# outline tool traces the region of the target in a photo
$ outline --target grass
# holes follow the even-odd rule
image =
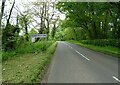
[[[13,57],[19,57],[17,56],[29,53],[35,53],[33,52],[37,53],[43,51],[44,51],[55,41],[47,41],[45,45],[44,43],[43,45],[44,41],[39,41],[41,42],[37,42],[33,44],[34,43],[28,42],[27,42],[16,48],[17,49],[10,50],[6,52],[3,51],[2,57],[2,61],[6,61],[7,59],[11,59]],[[43,48],[44,46],[44,50]]]
[[[114,56],[120,58],[120,51],[117,47],[107,46],[101,47],[103,46],[98,46],[86,44],[84,44],[79,41],[75,41],[71,40],[73,41],[68,41],[68,42],[79,45],[83,47],[89,48],[89,49],[100,52]]]
[[[20,55],[17,56],[19,57],[11,57],[11,59],[8,59],[1,64],[3,65],[2,72],[2,82],[5,83],[33,83],[35,82],[40,83],[40,79],[41,79],[47,65],[49,64],[56,47],[57,43],[53,43],[53,44],[49,46],[47,50],[43,52],[42,51],[33,53],[27,53]]]
[[[0,64],[2,61],[2,52],[0,50]]]

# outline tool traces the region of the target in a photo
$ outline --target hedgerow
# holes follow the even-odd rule
[[[89,44],[97,46],[108,46],[119,47],[120,39],[97,39],[95,40],[82,40],[81,43],[85,44]]]

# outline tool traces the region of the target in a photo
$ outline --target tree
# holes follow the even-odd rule
[[[116,35],[114,34],[117,34],[119,26],[118,22],[120,21],[118,17],[119,13],[118,12],[115,7],[109,3],[97,3],[89,2],[85,3],[75,2],[59,2],[56,6],[57,9],[61,12],[65,14],[66,14],[66,19],[67,20],[63,21],[62,25],[64,28],[71,27],[74,29],[75,28],[82,28],[82,30],[78,30],[81,32],[79,33],[85,33],[86,38],[83,39],[104,39],[111,38],[110,35],[112,32],[116,32],[114,33],[113,34],[114,38],[116,38]],[[112,23],[113,25],[115,27],[112,27]],[[75,32],[75,30],[72,31]]]
[[[6,26],[6,28],[9,23],[9,21],[11,17],[12,11],[14,7],[15,3],[15,0],[14,1],[10,10],[10,11],[7,21]]]
[[[30,34],[37,34],[37,33],[33,27],[29,33]]]
[[[4,11],[5,4],[6,0],[2,0],[2,3],[0,16],[0,31],[1,29],[1,24],[2,18]]]
[[[2,45],[4,50],[7,51],[7,50],[15,48],[16,43],[18,36],[20,30],[19,29],[18,25],[11,25],[9,21],[11,17],[12,11],[14,7],[15,3],[15,0],[14,1],[10,10],[9,17],[8,15],[7,22],[5,28],[2,29]],[[4,8],[4,5],[3,4],[2,12]],[[5,4],[6,3],[2,3],[4,4]],[[2,13],[3,16],[3,12]]]
[[[3,29],[2,34],[3,34],[2,37],[2,46],[5,51],[12,49],[15,49],[17,44],[17,40],[19,36],[19,32],[20,30],[18,26],[17,25],[13,25],[9,24],[5,27],[8,29]]]
[[[18,17],[18,20],[19,24],[22,28],[23,29],[25,30],[25,37],[26,41],[29,41],[28,29],[28,25],[30,22],[30,16],[27,14],[24,15],[23,13],[22,15]]]
[[[58,17],[58,14],[55,9],[55,2],[51,2],[47,1],[48,2],[43,2],[39,1],[41,2],[35,2],[33,3],[34,7],[31,9],[33,9],[32,12],[32,17],[33,15],[32,20],[34,22],[36,22],[37,26],[36,24],[36,29],[39,25],[39,28],[37,30],[39,31],[39,35],[40,34],[44,33],[47,34],[47,40],[49,38],[50,30],[50,25],[54,25],[53,21],[56,21]]]

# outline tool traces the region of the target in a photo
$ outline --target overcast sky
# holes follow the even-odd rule
[[[34,1],[34,2],[37,1],[41,2],[43,0],[15,0],[15,6],[13,7],[15,7],[12,12],[12,13],[10,21],[11,24],[16,24],[16,17],[18,13],[19,12],[15,9],[16,7],[20,8],[17,10],[20,10],[22,12],[26,10],[26,7],[23,6],[23,4],[27,4],[30,8],[32,6],[28,4],[30,4],[30,3]],[[4,12],[5,16],[7,14],[8,15],[12,6],[14,0],[6,0]],[[60,19],[63,20],[65,19],[65,15],[64,14],[60,14]],[[3,18],[3,22],[7,23],[6,22],[6,19],[8,18],[4,17]],[[54,2],[56,0],[48,0],[46,1],[50,1]],[[1,0],[0,0],[1,3],[3,1]],[[44,1],[45,1],[46,0],[44,0]],[[35,24],[35,23],[34,22],[34,24]],[[30,29],[29,28],[29,30],[30,30]]]
[[[43,1],[41,0],[15,0],[15,8],[16,6],[20,8],[18,9],[22,12],[26,10],[24,6],[22,5],[24,4],[28,4],[32,2],[35,1],[33,2],[38,1]],[[6,0],[5,7],[5,13],[8,13],[9,14],[10,9],[14,0]],[[15,14],[17,15],[17,13],[18,13],[16,9],[13,9],[12,15],[15,15],[11,17],[16,17]],[[63,21],[65,17],[65,15],[63,14],[61,14],[60,17]],[[46,0],[49,1],[56,1],[54,0]],[[0,0],[0,1],[1,1],[2,0]],[[30,5],[28,5],[28,6],[29,6]]]

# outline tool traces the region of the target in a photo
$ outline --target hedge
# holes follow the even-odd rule
[[[82,40],[81,43],[85,44],[89,44],[99,46],[107,46],[120,47],[120,39],[97,39],[95,40]]]

